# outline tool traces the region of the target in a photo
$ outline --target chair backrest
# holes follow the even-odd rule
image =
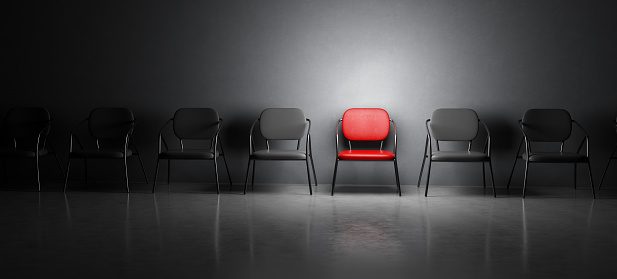
[[[390,119],[388,113],[384,109],[378,108],[350,108],[344,114],[342,120],[342,127],[343,135],[348,139],[354,141],[378,141],[383,140],[388,136],[390,128]]]
[[[131,110],[127,108],[95,108],[90,113],[88,124],[90,133],[95,139],[123,139],[126,135],[134,125],[135,119]]]
[[[444,108],[442,109],[438,109],[433,112],[430,122],[430,128],[434,139],[441,141],[470,141],[477,137],[479,127],[477,114],[473,109],[459,108]]]
[[[16,139],[35,138],[42,132],[45,134],[49,131],[43,131],[43,130],[49,123],[51,119],[50,115],[47,109],[40,107],[21,107],[17,108],[12,108],[7,114],[6,119],[7,131],[10,136]]]
[[[180,108],[174,113],[173,129],[176,136],[181,139],[201,139],[206,140],[214,138],[217,133],[219,126],[219,116],[217,111],[211,108]]]
[[[528,140],[540,142],[562,142],[566,140],[570,137],[572,129],[572,120],[568,111],[561,109],[531,109],[524,113],[522,120],[522,128],[526,135]]]
[[[302,110],[297,108],[269,108],[262,111],[259,122],[261,134],[262,134],[264,138],[274,140],[300,140],[304,135],[306,127],[306,118]]]

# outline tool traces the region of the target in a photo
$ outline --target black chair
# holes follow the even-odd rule
[[[491,159],[491,139],[489,130],[485,123],[478,118],[477,114],[474,110],[462,108],[457,109],[438,109],[433,112],[431,119],[426,120],[427,135],[426,140],[423,161],[417,185],[419,188],[426,160],[428,158],[428,168],[426,181],[425,196],[427,196],[431,170],[431,166],[433,162],[445,162],[482,163],[483,179],[483,187],[486,187],[485,163],[488,163],[491,176],[494,198],[496,195]],[[440,149],[439,141],[469,142],[466,150],[452,150],[444,151]],[[477,139],[479,130],[479,124],[483,125],[486,135],[482,151],[471,151],[473,141]],[[433,151],[433,140],[436,146],[436,151]]]
[[[617,153],[616,155],[617,147],[617,142],[611,153],[611,156],[608,161],[604,170],[602,177],[600,181],[599,188],[599,190],[602,186],[603,181],[609,168],[609,166],[612,160],[617,159]],[[616,119],[612,121],[612,122],[615,127],[617,133],[617,117]]]
[[[579,123],[572,119],[568,111],[561,109],[531,109],[526,112],[521,120],[519,120],[519,125],[524,137],[520,143],[508,183],[507,188],[509,188],[516,164],[519,158],[525,160],[525,173],[522,197],[525,198],[529,165],[537,163],[563,163],[574,164],[574,187],[576,190],[576,174],[577,164],[584,163],[588,165],[593,198],[595,198],[595,191],[593,185],[592,174],[589,159],[589,136]],[[576,152],[568,152],[564,151],[564,145],[571,137],[573,123],[585,135]],[[555,151],[556,147],[551,151],[540,151],[532,150],[534,143],[555,144],[559,144],[559,150]],[[581,150],[584,145],[586,146],[586,152],[582,155]],[[524,153],[520,154],[523,143],[525,147]]]
[[[130,192],[127,163],[127,158],[136,155],[139,160],[146,183],[148,183],[147,176],[138,150],[132,135],[134,128],[137,123],[131,110],[127,108],[96,108],[91,111],[89,117],[80,122],[71,132],[70,137],[69,156],[64,191],[67,189],[71,159],[84,159],[85,178],[87,183],[87,159],[111,159],[122,160],[124,164],[126,187],[127,192]],[[95,146],[86,148],[76,135],[77,129],[87,122],[90,136],[94,140]],[[79,150],[74,147],[74,141],[79,146]]]
[[[231,178],[224,154],[222,144],[219,140],[219,132],[222,124],[222,120],[215,109],[209,108],[181,108],[176,111],[173,118],[169,119],[164,125],[159,133],[158,156],[152,192],[154,193],[158,174],[160,159],[167,160],[168,164],[168,185],[170,178],[170,160],[213,160],[214,166],[217,189],[217,193],[220,193],[217,158],[222,155],[230,183],[230,190],[232,185]],[[172,122],[173,133],[180,140],[180,149],[170,149],[163,135],[164,129]],[[184,140],[191,140],[203,142],[210,142],[206,148],[185,148]],[[216,148],[220,146],[220,151]]]
[[[12,141],[12,147],[0,149],[0,157],[3,161],[5,177],[6,179],[6,159],[29,158],[34,158],[36,162],[36,168],[38,191],[41,191],[40,171],[39,158],[45,155],[53,155],[55,158],[63,178],[65,175],[56,153],[51,144],[47,139],[51,126],[51,118],[47,109],[40,107],[22,107],[11,109],[7,114],[5,121],[8,135]]]
[[[244,194],[246,194],[250,167],[253,161],[252,181],[250,185],[254,185],[255,171],[255,163],[257,160],[280,161],[305,161],[307,169],[309,189],[310,194],[312,195],[309,160],[312,166],[315,183],[317,187],[317,182],[312,155],[312,151],[310,133],[311,124],[310,119],[306,118],[303,111],[297,108],[269,108],[262,112],[260,118],[254,121],[251,127],[250,132],[249,159],[245,181],[244,190]],[[271,148],[270,141],[297,141],[297,147],[291,150]],[[256,149],[254,137],[254,128],[258,122],[261,135],[266,141],[265,148]],[[306,134],[305,150],[300,150],[300,143]]]

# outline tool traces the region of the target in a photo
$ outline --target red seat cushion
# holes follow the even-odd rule
[[[395,154],[389,151],[377,150],[348,150],[339,152],[338,157],[341,160],[395,160]]]

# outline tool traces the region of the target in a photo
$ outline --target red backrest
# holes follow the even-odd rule
[[[353,108],[348,110],[343,114],[342,126],[343,134],[347,139],[357,141],[379,141],[384,139],[389,135],[390,119],[388,114],[385,110],[378,108]]]

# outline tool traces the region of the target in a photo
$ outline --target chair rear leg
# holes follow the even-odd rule
[[[316,177],[316,173],[313,160],[312,153],[310,156],[311,166],[313,171],[314,181],[315,186],[318,186],[317,178]]]
[[[616,158],[617,157],[613,157],[615,153],[616,150],[617,152],[617,143],[611,153],[611,159],[610,157],[607,163],[602,176],[599,184],[599,188],[598,189],[600,190],[602,186],[602,184],[608,169],[612,160]]]
[[[215,175],[217,190],[217,194],[220,194],[220,186],[219,182],[218,167],[216,157],[215,157],[213,161],[214,163]]]
[[[40,174],[39,159],[40,156],[36,156],[36,164],[37,180],[38,192],[42,191],[41,190]]]
[[[492,165],[492,163],[489,159],[488,166],[489,164],[489,170],[491,175],[491,179],[493,190],[494,196],[496,199],[496,186],[495,186],[493,170]]]
[[[231,193],[232,189],[232,185],[233,186],[229,170],[226,160],[225,156],[221,156],[223,157],[223,161],[225,166],[227,175],[229,180],[229,190]]]
[[[517,157],[515,157],[513,166],[508,180],[507,187],[505,187],[509,190],[510,185],[513,175],[518,159],[518,155]]]
[[[60,162],[58,157],[57,154],[54,153],[54,155],[55,159],[60,171],[63,178],[65,178],[65,173]]]
[[[67,165],[67,169],[65,178],[65,182],[63,192],[66,192],[68,181],[69,176],[70,166],[71,159],[69,157]]]
[[[429,185],[430,176],[432,164],[432,160],[430,158],[428,162],[427,177],[426,182],[425,197],[427,197]]]
[[[426,159],[427,157],[425,152],[423,160],[421,167],[421,170],[419,176],[417,186],[419,189],[420,185],[422,176],[425,164]]]
[[[395,158],[394,163],[394,165],[396,181],[397,188],[399,196],[402,196],[402,193],[400,185],[399,175],[397,161]]]
[[[529,163],[530,162],[526,161],[525,168],[524,181],[523,185],[523,189],[522,198],[525,198],[526,188],[527,184],[528,172]]]
[[[245,178],[244,189],[244,194],[246,194],[247,187],[248,183],[248,179],[250,171],[251,167],[250,169],[251,163],[251,159],[249,159],[247,167],[247,170]]]
[[[126,156],[123,158],[125,171],[126,187],[127,193],[131,192],[130,191],[129,186],[128,169],[127,164],[127,160]]]
[[[138,158],[142,171],[142,172],[144,176],[146,183],[147,184],[149,184],[148,178],[140,155],[138,152],[137,157]]]
[[[311,179],[309,163],[308,160],[304,160],[306,161],[307,175],[308,179],[308,183],[310,195],[312,195]]]
[[[331,194],[332,197],[334,193],[334,191],[335,185],[337,173],[337,171],[339,159],[337,158],[335,162],[335,166],[334,171],[332,183]]]
[[[486,176],[485,169],[486,165],[485,167],[485,162],[482,162],[482,172],[483,184],[483,188],[486,188]]]

